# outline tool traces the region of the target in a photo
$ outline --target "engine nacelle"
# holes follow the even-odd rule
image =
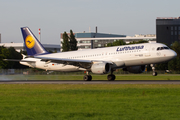
[[[127,67],[122,70],[126,71],[129,71],[131,73],[141,73],[145,71],[145,65],[141,65],[143,66],[137,66]]]
[[[96,63],[91,66],[91,69],[92,73],[99,74],[107,74],[111,69],[111,65],[109,63],[99,62],[100,63]]]

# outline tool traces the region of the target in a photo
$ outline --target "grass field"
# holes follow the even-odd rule
[[[0,80],[83,80],[83,76],[85,75],[81,74],[83,75],[74,75],[68,74],[66,75],[0,75]],[[132,74],[118,75],[118,73],[116,76],[116,80],[180,80],[180,74],[160,74],[157,76],[153,76],[150,74]],[[107,80],[107,75],[92,75],[93,79],[91,80]]]
[[[40,120],[61,120],[67,119],[72,120],[84,120],[88,119],[91,120],[117,120],[121,119],[126,120],[133,119],[149,120],[156,119],[171,120],[180,119],[180,85],[120,85],[96,84],[92,85],[54,84],[0,84],[0,119],[2,120],[8,119],[29,120],[33,119]]]

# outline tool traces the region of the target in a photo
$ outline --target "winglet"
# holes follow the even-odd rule
[[[27,52],[27,53],[29,56],[33,56],[41,54],[48,54],[48,53],[36,37],[31,31],[28,27],[22,27],[21,30],[24,41],[24,44],[26,48]]]

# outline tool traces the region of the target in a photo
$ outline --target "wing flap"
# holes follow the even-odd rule
[[[92,61],[90,60],[85,60],[73,59],[69,59],[59,58],[55,58],[41,57],[37,57],[35,58],[40,58],[42,62],[43,61],[49,61],[57,63],[70,62],[68,63],[75,62],[88,63],[92,63]]]

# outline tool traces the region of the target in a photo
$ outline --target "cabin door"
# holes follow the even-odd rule
[[[150,45],[146,45],[145,48],[144,56],[147,57],[151,56],[150,55],[150,49],[151,45],[149,44]]]

